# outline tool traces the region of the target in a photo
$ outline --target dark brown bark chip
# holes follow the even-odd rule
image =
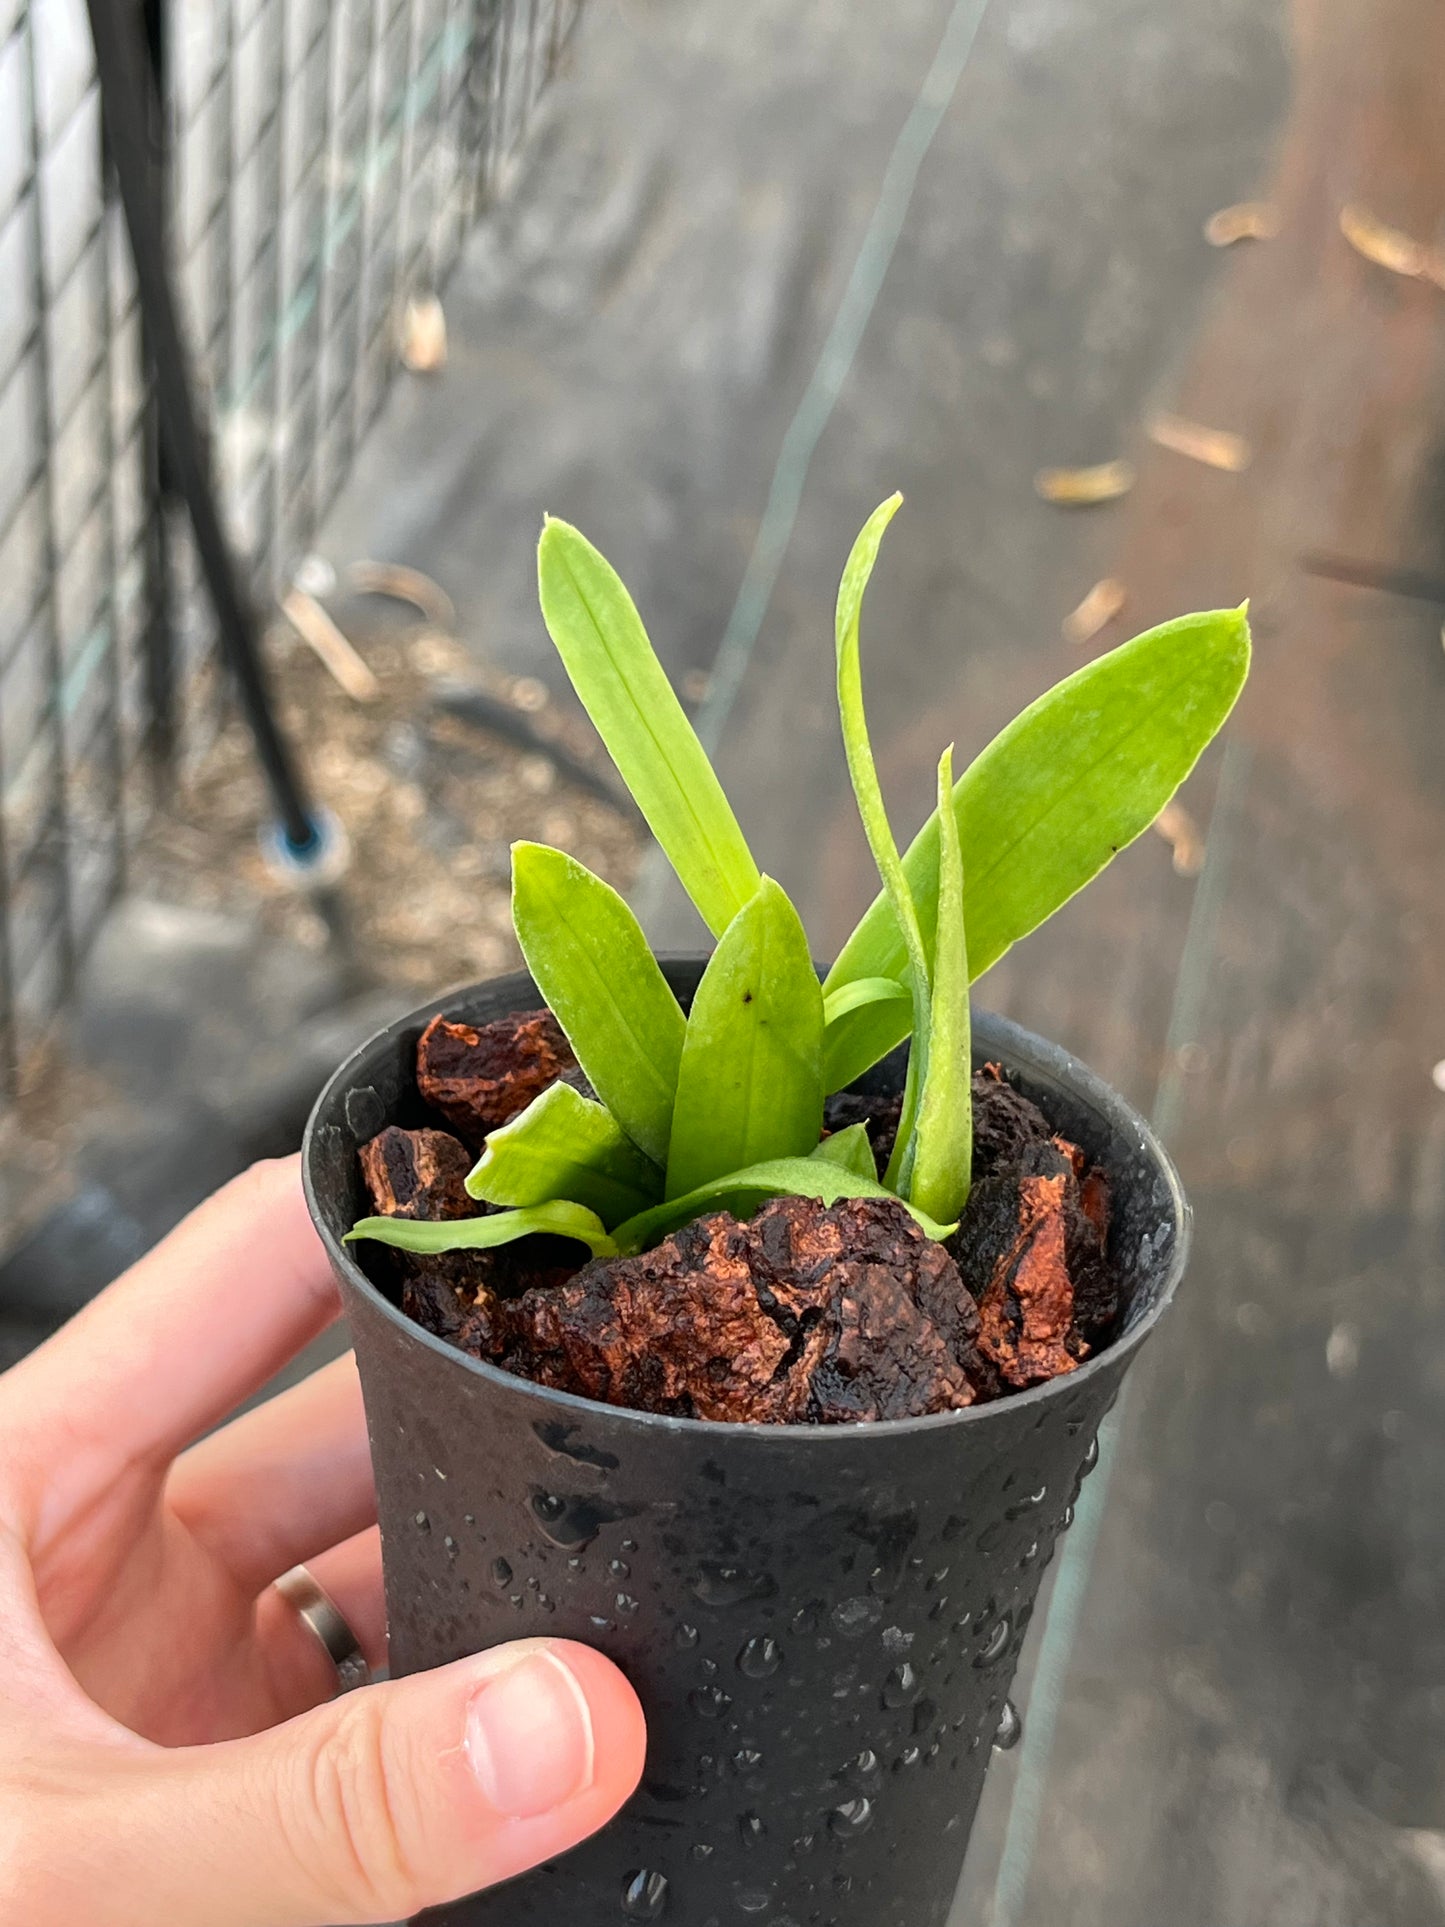
[[[447,1133],[429,1129],[412,1131],[390,1126],[362,1147],[359,1155],[364,1179],[377,1214],[425,1220],[451,1220],[476,1214],[477,1206],[465,1191],[464,1181],[475,1160],[466,1147]]]
[[[401,1307],[405,1314],[426,1330],[450,1342],[457,1342],[473,1306],[442,1268],[414,1258],[413,1269],[404,1276],[401,1292]]]
[[[468,1144],[479,1150],[488,1132],[503,1126],[557,1079],[581,1077],[574,1054],[555,1018],[546,1009],[509,1016],[478,1028],[437,1016],[427,1027],[417,1045],[417,1084],[424,1101],[439,1113]]]
[[[403,1308],[428,1330],[459,1343],[450,1323],[471,1311],[481,1297],[514,1296],[531,1286],[561,1283],[575,1273],[586,1250],[571,1240],[539,1235],[490,1250],[463,1250],[423,1255],[387,1248],[381,1263],[401,1285]],[[428,1221],[448,1221],[489,1214],[494,1208],[469,1197],[463,1183],[475,1160],[466,1146],[446,1133],[430,1129],[406,1130],[392,1126],[364,1145],[359,1154],[363,1176],[376,1214]]]
[[[1025,1155],[1052,1140],[1053,1130],[1036,1104],[1006,1081],[998,1065],[992,1063],[973,1075],[973,1170],[975,1181],[988,1178],[997,1170],[1017,1164]]]
[[[965,1336],[977,1321],[948,1253],[925,1237],[904,1209],[890,1200],[848,1200],[828,1208],[811,1199],[774,1199],[746,1224],[723,1212],[695,1222],[640,1257],[591,1263],[560,1291],[532,1291],[498,1311],[509,1336],[499,1360],[510,1370],[605,1402],[663,1413],[719,1420],[823,1423],[911,1416],[965,1406],[974,1397],[966,1369],[919,1300],[926,1295]]]

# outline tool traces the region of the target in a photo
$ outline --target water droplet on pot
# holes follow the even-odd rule
[[[458,1552],[458,1546],[456,1540],[450,1535],[445,1535],[443,1540],[444,1548],[449,1559],[455,1559]]]
[[[987,1554],[998,1548],[1009,1535],[1009,1523],[1003,1519],[996,1519],[979,1534],[975,1545],[979,1552]]]
[[[512,1607],[517,1610],[521,1610],[525,1604],[524,1596],[519,1593],[510,1594],[509,1602]]]
[[[669,1883],[665,1875],[643,1869],[628,1875],[624,1883],[622,1898],[622,1911],[630,1919],[641,1921],[654,1921],[661,1918],[666,1907]]]
[[[591,1615],[588,1622],[599,1631],[611,1630],[613,1622],[603,1615]]]
[[[526,1582],[526,1589],[535,1593],[540,1592],[540,1580],[535,1576],[529,1576]]]
[[[675,1640],[678,1646],[686,1650],[697,1646],[699,1639],[699,1633],[696,1627],[687,1623],[680,1623],[676,1629]]]
[[[763,1753],[754,1746],[746,1745],[737,1749],[731,1757],[731,1763],[738,1774],[745,1775],[754,1772],[762,1765]]]
[[[1005,1699],[993,1741],[994,1750],[1001,1752],[1012,1750],[1018,1743],[1022,1735],[1022,1721],[1012,1701]]]
[[[879,1601],[869,1596],[857,1596],[837,1603],[832,1610],[830,1617],[835,1628],[844,1638],[855,1639],[863,1637],[882,1618],[882,1607]]]
[[[915,1636],[899,1627],[891,1626],[883,1630],[882,1641],[884,1651],[891,1657],[900,1658],[906,1655],[912,1648]]]
[[[765,1838],[767,1831],[764,1821],[756,1812],[748,1811],[739,1816],[738,1825],[739,1835],[745,1847],[756,1847]]]
[[[848,1839],[858,1837],[870,1828],[874,1817],[873,1803],[865,1796],[861,1796],[843,1803],[833,1811],[829,1818],[829,1829],[835,1838]]]
[[[1008,1509],[1007,1514],[1008,1519],[1016,1519],[1024,1516],[1031,1510],[1041,1505],[1047,1496],[1047,1488],[1045,1484]]]
[[[1071,1504],[1066,1506],[1060,1520],[1060,1531],[1066,1530],[1074,1523],[1075,1513],[1075,1506]]]
[[[612,1576],[620,1580],[626,1580],[630,1575],[630,1566],[623,1559],[613,1559],[609,1565],[609,1570]]]
[[[539,1592],[537,1599],[537,1603],[540,1609],[549,1613],[555,1610],[555,1603],[551,1597],[544,1592]]]
[[[414,1518],[414,1523],[417,1529],[422,1532],[429,1532],[431,1528],[431,1523],[426,1511],[418,1511]]]
[[[578,1553],[592,1543],[604,1525],[635,1514],[637,1507],[613,1504],[595,1497],[580,1495],[569,1498],[535,1489],[531,1501],[531,1511],[549,1542],[564,1552]]]
[[[624,1592],[619,1592],[615,1597],[615,1607],[620,1614],[629,1616],[638,1610],[638,1601],[630,1595]]]
[[[772,1638],[764,1636],[754,1636],[748,1640],[739,1653],[737,1660],[738,1669],[747,1677],[753,1679],[764,1679],[776,1674],[781,1664],[782,1657],[780,1649]]]
[[[735,1903],[740,1912],[749,1915],[756,1915],[766,1912],[771,1904],[771,1895],[765,1891],[756,1889],[743,1889],[735,1893]]]
[[[720,1719],[732,1705],[732,1697],[715,1684],[696,1690],[689,1695],[689,1703],[701,1718]]]
[[[1099,1444],[1097,1434],[1090,1442],[1083,1459],[1081,1467],[1081,1476],[1087,1476],[1096,1468],[1099,1457]]]
[[[801,1858],[809,1855],[815,1850],[816,1842],[816,1836],[810,1833],[799,1837],[793,1844],[793,1853]]]
[[[869,1793],[877,1791],[881,1785],[883,1776],[881,1763],[876,1753],[871,1749],[864,1749],[846,1770],[847,1776],[862,1790]]]
[[[909,1745],[904,1748],[899,1756],[898,1765],[906,1769],[917,1765],[921,1757],[920,1749],[915,1745]]]
[[[949,1575],[950,1567],[944,1566],[933,1573],[925,1583],[925,1590],[934,1591],[945,1582]]]
[[[628,1553],[635,1553],[638,1548],[637,1541],[633,1538],[629,1537],[623,1539],[621,1543],[621,1551]]]
[[[853,1879],[851,1874],[843,1872],[836,1872],[832,1877],[832,1884],[835,1889],[845,1894],[851,1891],[853,1884]]]
[[[817,1633],[822,1623],[822,1606],[817,1602],[811,1602],[796,1610],[790,1623],[792,1631],[801,1636],[807,1637]]]
[[[709,1843],[698,1842],[691,1849],[691,1856],[695,1861],[702,1862],[712,1857],[714,1849]]]
[[[497,1558],[493,1563],[491,1569],[491,1578],[497,1587],[504,1590],[511,1585],[514,1576],[512,1566],[504,1558]]]
[[[581,1572],[584,1568],[584,1561],[580,1557],[574,1556],[567,1560],[568,1569],[576,1572]]]
[[[702,1567],[692,1583],[693,1593],[706,1605],[722,1608],[752,1600],[772,1597],[777,1591],[776,1581],[769,1575],[752,1573],[735,1566],[706,1564]]]
[[[1006,1611],[985,1631],[984,1642],[974,1660],[975,1667],[984,1668],[994,1664],[1003,1656],[1009,1643],[1011,1628],[1010,1616]]]
[[[883,1689],[883,1703],[886,1708],[895,1709],[911,1705],[916,1700],[921,1689],[920,1677],[911,1663],[905,1661],[889,1675]]]
[[[1028,1546],[1019,1562],[1019,1569],[1025,1569],[1037,1560],[1040,1550],[1039,1542],[1035,1539]]]
[[[475,1516],[470,1513],[464,1513],[463,1518],[464,1523],[468,1526],[475,1526],[476,1523]]]

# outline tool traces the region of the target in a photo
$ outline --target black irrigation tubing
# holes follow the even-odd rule
[[[169,457],[169,476],[188,510],[203,571],[214,608],[223,655],[232,672],[288,851],[301,858],[316,850],[321,836],[290,750],[275,717],[258,648],[256,619],[223,531],[168,273],[160,204],[155,193],[149,130],[149,71],[137,29],[140,14],[112,0],[86,0],[100,81],[106,139],[129,233],[163,440]]]

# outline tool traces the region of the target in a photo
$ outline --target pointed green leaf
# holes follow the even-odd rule
[[[685,1020],[633,914],[619,894],[574,859],[546,846],[522,842],[513,845],[513,920],[518,942],[540,992],[566,1034],[589,1081],[622,1130],[659,1168],[665,1163]]]
[[[885,1186],[823,1159],[794,1157],[768,1161],[744,1170],[730,1173],[617,1226],[612,1240],[623,1254],[638,1252],[710,1210],[728,1209],[744,1217],[772,1196],[793,1195],[816,1198],[828,1206],[846,1197],[896,1198]],[[952,1234],[957,1225],[941,1225],[905,1202],[905,1207],[928,1236],[942,1241]]]
[[[912,1000],[912,1043],[899,1128],[885,1181],[901,1193],[906,1193],[918,1094],[927,1069],[929,1046],[929,963],[915,903],[890,827],[867,732],[861,682],[860,633],[862,602],[884,532],[903,500],[897,492],[874,511],[857,538],[844,569],[837,600],[835,627],[838,702],[847,763],[862,823],[903,948]],[[905,977],[905,972],[896,966],[854,975]],[[879,1011],[896,1011],[892,1003],[881,1003]]]
[[[970,1190],[972,1149],[971,1030],[968,962],[964,921],[964,878],[957,820],[949,804],[953,787],[951,746],[943,752],[938,771],[940,842],[939,887],[935,936],[928,1069],[920,1094],[908,1194],[911,1202],[935,1218],[960,1219]]]
[[[679,1068],[664,1195],[677,1196],[727,1172],[774,1158],[805,1155],[818,1141],[822,1120],[822,995],[804,927],[788,897],[772,879],[764,878],[757,893],[729,924],[706,967],[690,1009]]]
[[[894,979],[878,977],[856,979],[841,985],[824,998],[824,1069],[825,1089],[829,1092],[839,1089],[857,1073],[849,1069],[857,1052],[853,1040],[859,1023],[866,1028],[873,1020],[869,1008],[878,1003],[898,1005],[894,1015],[908,1021],[912,998],[910,987]]]
[[[717,777],[656,656],[631,597],[612,566],[573,526],[549,517],[538,547],[539,590],[544,620],[573,685],[640,810],[687,891],[714,935],[719,935],[758,888],[759,873]]]
[[[865,1125],[861,1122],[847,1126],[824,1139],[808,1154],[811,1159],[833,1163],[874,1182],[877,1178],[876,1158]]]
[[[589,1208],[609,1227],[661,1200],[661,1171],[637,1149],[602,1105],[589,1101],[569,1085],[560,1082],[547,1088],[513,1120],[488,1135],[481,1158],[466,1179],[466,1190],[473,1197],[498,1206],[533,1207],[561,1198]]]
[[[1248,672],[1251,642],[1244,609],[1189,615],[1147,632],[1089,664],[1039,698],[995,738],[954,785],[953,806],[961,837],[970,969],[975,979],[1068,900],[1157,817],[1233,708]],[[907,975],[910,952],[888,891],[875,900],[845,945],[824,985],[829,995],[856,978]],[[829,1041],[830,1089],[850,1082],[907,1035],[907,1019],[895,1005],[879,1004],[848,1016],[846,1054],[842,1035]],[[938,895],[938,819],[935,813],[912,844],[902,863],[930,952]]]
[[[556,1200],[526,1210],[504,1211],[484,1216],[443,1221],[422,1221],[390,1216],[371,1216],[358,1221],[345,1236],[345,1242],[371,1240],[414,1253],[432,1255],[455,1250],[491,1249],[533,1234],[550,1234],[574,1239],[588,1246],[595,1257],[617,1256],[617,1248],[597,1215],[574,1202]]]

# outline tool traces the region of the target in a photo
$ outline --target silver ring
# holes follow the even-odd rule
[[[297,1565],[274,1582],[275,1590],[288,1602],[319,1641],[334,1665],[338,1679],[338,1692],[346,1692],[370,1683],[370,1668],[352,1628],[333,1600],[305,1565]]]

